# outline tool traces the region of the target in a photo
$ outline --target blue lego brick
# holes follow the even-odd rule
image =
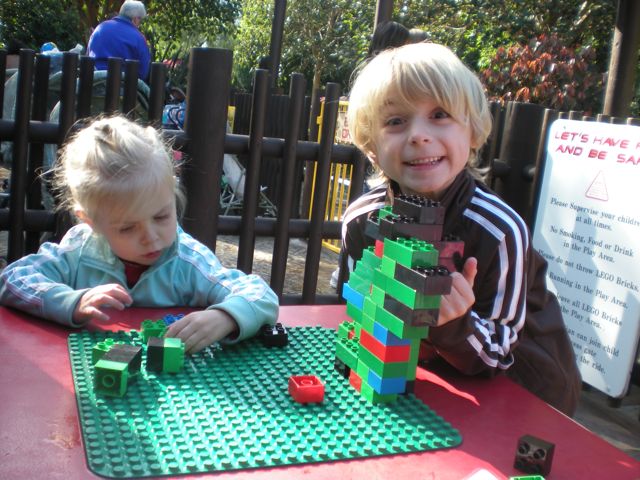
[[[411,339],[404,339],[400,338],[379,323],[374,321],[372,336],[385,345],[392,346],[405,346],[411,344]]]
[[[406,377],[383,378],[377,375],[373,370],[369,370],[368,374],[367,381],[376,392],[381,395],[400,394],[404,393],[406,386]]]
[[[184,314],[166,314],[162,319],[167,327],[184,317]]]
[[[347,283],[343,285],[343,289],[342,296],[346,301],[351,303],[357,308],[362,309],[364,304],[364,300],[365,296],[355,290]]]

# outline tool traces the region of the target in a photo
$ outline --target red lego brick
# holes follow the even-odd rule
[[[376,256],[381,258],[383,256],[384,246],[384,242],[381,240],[376,240],[375,245],[375,249],[374,251]]]
[[[357,374],[355,370],[351,370],[349,376],[349,382],[350,384],[356,391],[361,392],[362,380]]]
[[[385,345],[363,329],[361,330],[360,343],[363,346],[379,359],[384,362],[409,362],[411,350],[411,345],[389,346]]]
[[[324,385],[319,378],[313,375],[301,375],[299,376],[290,376],[288,383],[288,390],[293,399],[298,403],[321,403],[324,398]]]

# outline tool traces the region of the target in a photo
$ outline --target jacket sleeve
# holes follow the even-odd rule
[[[188,263],[189,279],[185,285],[175,285],[188,293],[189,306],[223,310],[235,319],[239,329],[238,336],[228,341],[237,342],[255,335],[264,324],[274,324],[278,316],[279,306],[278,297],[263,279],[253,274],[248,275],[239,270],[225,268],[210,249],[184,232],[180,232],[181,261]]]
[[[465,315],[442,326],[430,328],[429,340],[439,355],[461,372],[472,375],[484,372],[492,376],[496,371],[508,369],[514,363],[513,350],[517,344],[520,332],[524,326],[526,315],[527,281],[526,258],[529,253],[528,238],[514,238],[507,235],[494,247],[493,254],[484,253],[478,256],[478,273],[474,282],[475,303]]]
[[[0,304],[18,309],[30,314],[60,323],[65,325],[77,327],[82,325],[74,323],[72,317],[76,305],[87,289],[77,290],[71,287],[74,271],[68,245],[63,246],[52,243],[45,243],[40,248],[38,253],[27,256],[7,266],[0,276]]]
[[[233,343],[256,335],[262,326],[266,324],[274,324],[278,316],[279,306],[278,297],[263,279],[253,274],[248,275],[239,270],[220,267],[216,273],[220,282],[211,291],[210,305],[208,309],[220,309],[232,316],[238,325],[239,332]]]

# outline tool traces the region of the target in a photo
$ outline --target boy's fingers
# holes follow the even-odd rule
[[[462,273],[465,279],[471,287],[473,287],[475,279],[477,272],[477,259],[474,257],[469,257],[465,262]]]

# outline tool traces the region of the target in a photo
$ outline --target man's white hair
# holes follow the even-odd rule
[[[139,18],[141,19],[147,16],[145,5],[141,1],[135,0],[126,0],[122,5],[118,15],[126,17],[130,19]]]

